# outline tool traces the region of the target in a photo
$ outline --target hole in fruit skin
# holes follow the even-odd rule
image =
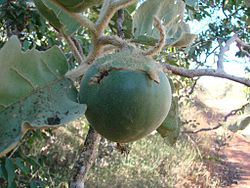
[[[107,70],[103,70],[101,71],[90,79],[89,84],[90,85],[95,84],[93,83],[97,83],[100,84],[101,80],[105,77],[109,75],[109,71]]]
[[[98,85],[104,77],[109,75],[109,72],[106,70],[104,70],[100,72],[100,75],[98,79],[97,80]]]

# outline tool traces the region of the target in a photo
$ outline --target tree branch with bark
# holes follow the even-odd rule
[[[225,54],[229,49],[231,44],[235,42],[239,43],[242,42],[239,38],[237,33],[230,38],[230,39],[226,41],[225,46],[220,45],[220,50],[217,62],[217,69],[188,69],[181,67],[176,66],[168,64],[162,64],[163,68],[165,72],[169,72],[173,74],[190,78],[205,76],[209,76],[216,77],[224,78],[243,84],[249,87],[250,87],[250,81],[248,78],[235,76],[227,73],[224,70],[224,58]],[[248,45],[241,43],[241,45],[249,47],[248,46]]]

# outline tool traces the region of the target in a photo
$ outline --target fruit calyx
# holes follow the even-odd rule
[[[103,62],[103,58],[104,58],[108,59],[104,63],[100,64],[98,58],[96,61],[98,65],[99,63],[98,73],[93,76],[90,81],[90,84],[99,83],[100,83],[102,79],[106,76],[108,76],[111,71],[123,70],[134,71],[140,71],[144,72],[148,75],[149,79],[153,80],[157,83],[159,84],[160,82],[159,76],[159,72],[162,71],[161,65],[157,63],[156,64],[154,60],[148,57],[143,56],[140,52],[141,51],[133,50],[123,50],[121,51],[113,54],[109,54],[104,57],[101,57],[100,63],[101,62]]]

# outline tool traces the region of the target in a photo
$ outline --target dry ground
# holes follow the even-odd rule
[[[210,157],[207,161],[207,164],[212,174],[220,179],[220,187],[246,188],[250,188],[250,141],[239,134],[230,132],[225,126],[213,131],[205,131],[198,134],[202,137],[206,137],[206,141],[203,148],[208,152]],[[196,119],[196,126],[194,126],[194,130],[206,127],[215,127],[223,118],[227,114],[231,111],[240,107],[247,102],[244,93],[242,92],[244,88],[242,85],[221,79],[206,78],[201,80],[198,87],[198,91],[195,95],[195,102],[194,107],[197,113],[190,115],[187,111],[185,116],[190,118]],[[212,155],[214,159],[210,159]]]

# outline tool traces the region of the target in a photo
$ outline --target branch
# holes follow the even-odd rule
[[[76,45],[75,46],[75,42],[72,40],[71,36],[65,35],[63,32],[62,34],[63,36],[66,41],[69,45],[72,52],[76,60],[79,64],[82,64],[83,60],[83,56],[82,55],[79,51]]]
[[[124,13],[123,9],[119,9],[121,10],[118,10],[117,15],[117,34],[120,38],[124,38],[125,36],[124,37],[123,26],[124,17]]]
[[[204,76],[210,76],[224,78],[240,83],[250,87],[250,80],[246,78],[242,77],[238,77],[233,75],[228,74],[225,72],[221,70],[209,69],[193,69],[189,70],[184,68],[175,66],[168,64],[163,64],[164,73],[165,72],[170,72],[177,75],[184,76],[190,78]]]
[[[122,0],[116,1],[108,0],[104,0],[103,6],[102,6],[101,10],[100,15],[95,25],[91,25],[91,30],[94,36],[92,38],[92,45],[93,47],[89,53],[89,54],[85,60],[80,66],[73,70],[67,72],[65,76],[73,80],[78,77],[79,77],[85,73],[91,63],[99,56],[102,51],[104,44],[102,44],[102,39],[104,31],[112,17],[118,10],[123,8],[137,1],[135,0]],[[113,44],[120,45],[122,40],[118,39],[112,43],[115,43]],[[74,17],[78,14],[73,14]],[[56,0],[52,0],[53,2]]]
[[[74,80],[79,77],[83,75],[88,69],[90,65],[91,64],[85,63],[83,63],[80,65],[75,69],[68,71],[65,75],[65,77],[70,78],[68,79]]]
[[[124,8],[136,2],[138,0],[117,0],[119,1],[104,0],[104,2],[101,10],[100,15],[97,21],[96,20],[96,25],[97,35],[99,35],[103,33],[105,28],[106,28],[109,22],[115,13],[116,12],[120,9]]]
[[[245,109],[250,103],[249,102],[245,104],[241,107],[237,109],[235,109],[231,111],[224,117],[224,121],[228,121],[226,120],[231,116],[235,115],[239,112]]]
[[[250,53],[248,53],[245,49],[244,51],[244,47],[247,48],[249,48],[250,50],[250,45],[249,45],[245,43],[241,40],[238,38],[236,40],[237,45],[239,49],[242,53],[246,54],[246,56],[250,58]]]
[[[224,125],[220,123],[216,126],[211,128],[203,128],[193,131],[183,131],[183,133],[195,134],[201,132],[215,130],[221,127],[222,126]]]
[[[234,42],[235,42],[238,37],[238,34],[234,34],[228,41],[227,39],[225,46],[220,45],[222,46],[220,46],[220,50],[217,63],[217,69],[220,70],[224,70],[224,64],[223,66],[224,60],[224,58],[225,52],[229,50],[230,45]]]
[[[99,38],[98,43],[98,44],[103,45],[108,45],[108,44],[121,48],[128,47],[126,46],[133,45],[128,43],[128,42],[117,36],[103,36]]]
[[[97,154],[98,146],[100,142],[101,136],[91,127],[90,127],[82,149],[78,158],[74,165],[73,169],[72,178],[70,184],[70,188],[84,188],[84,182],[86,181],[87,175],[87,174],[89,170],[93,164],[96,158]]]
[[[183,133],[187,133],[194,134],[201,132],[215,130],[221,127],[222,126],[224,125],[222,123],[218,123],[218,125],[214,127],[208,128],[203,128],[193,131],[183,131]],[[235,115],[236,113],[240,111],[245,109],[250,103],[247,103],[245,104],[241,107],[237,109],[233,110],[226,115],[223,119],[224,122],[227,121],[228,117]]]
[[[81,45],[79,41],[80,40],[78,40],[74,37],[71,36],[71,38],[75,45],[82,58],[85,59],[86,58],[83,52],[82,46]]]
[[[156,17],[154,17],[154,21],[155,27],[159,30],[160,38],[158,44],[144,53],[144,55],[151,57],[157,54],[161,51],[165,44],[166,37],[165,30],[164,26],[162,25],[160,19]]]

